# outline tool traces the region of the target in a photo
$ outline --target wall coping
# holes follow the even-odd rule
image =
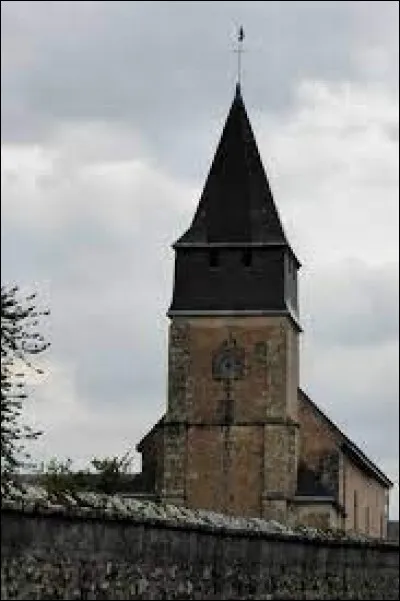
[[[274,521],[269,521],[258,518],[238,518],[206,511],[168,505],[160,505],[153,502],[91,493],[80,493],[74,496],[66,494],[57,499],[50,499],[43,490],[35,486],[35,493],[24,491],[19,497],[9,498],[2,498],[1,516],[16,516],[63,519],[67,521],[80,520],[84,521],[120,523],[159,529],[182,530],[232,538],[260,539],[290,543],[299,542],[320,546],[338,547],[337,546],[372,548],[390,552],[399,548],[399,542],[377,539],[369,539],[359,536],[354,536],[338,531],[323,531],[308,527],[291,528]]]

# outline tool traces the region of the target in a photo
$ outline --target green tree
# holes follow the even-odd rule
[[[112,494],[121,491],[129,476],[130,468],[132,460],[128,451],[122,457],[102,458],[104,459],[95,458],[90,462],[96,471],[98,476],[96,480],[96,491],[107,494]]]
[[[51,497],[58,497],[64,494],[72,494],[91,489],[91,475],[88,470],[72,471],[72,461],[69,457],[65,460],[59,460],[53,457],[47,464],[42,463],[39,469],[38,476],[38,483],[42,485],[46,490],[47,494]]]
[[[49,311],[41,311],[36,308],[36,294],[26,296],[22,294],[17,286],[12,287],[2,286],[1,291],[1,493],[7,493],[10,489],[10,485],[17,483],[16,476],[18,469],[24,466],[30,457],[25,448],[26,441],[40,436],[41,432],[33,430],[30,426],[23,423],[22,417],[24,401],[27,397],[26,382],[27,370],[40,374],[42,370],[33,364],[31,358],[45,351],[49,345],[39,331],[40,321],[43,316],[48,315]]]
[[[42,464],[38,473],[38,482],[45,488],[48,495],[52,497],[61,497],[65,494],[69,494],[73,495],[85,491],[96,492],[104,494],[114,494],[123,491],[129,482],[130,474],[131,458],[128,452],[121,457],[103,458],[93,458],[90,464],[90,468],[83,470],[74,471],[72,468],[72,459],[60,460],[53,458],[46,464]]]

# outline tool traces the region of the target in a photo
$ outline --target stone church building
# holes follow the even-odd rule
[[[318,407],[299,387],[299,336],[301,332],[297,288],[300,264],[284,232],[243,101],[241,90],[238,85],[192,224],[173,246],[176,254],[173,295],[169,311],[168,403],[165,414],[137,445],[142,457],[142,480],[147,493],[165,502],[242,516],[252,516],[281,521],[357,531],[378,537],[386,537],[390,480]]]

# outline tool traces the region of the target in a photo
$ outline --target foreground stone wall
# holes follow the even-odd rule
[[[188,521],[149,517],[145,504],[140,504],[145,510],[140,517],[124,512],[121,504],[119,511],[87,510],[58,507],[19,506],[2,510],[2,545],[1,590],[3,599],[276,599],[398,599],[398,545],[345,539],[339,540],[318,535],[316,531],[292,532],[274,523],[251,522],[245,530],[245,523],[232,522],[232,527],[204,514],[195,523],[188,513]]]

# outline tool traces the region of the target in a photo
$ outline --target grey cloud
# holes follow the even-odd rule
[[[373,266],[362,261],[344,260],[342,262],[317,269],[312,269],[307,272],[307,283],[303,280],[305,286],[303,307],[308,316],[308,327],[316,344],[328,347],[339,345],[354,346],[376,345],[386,341],[397,340],[399,324],[399,289],[398,264]]]
[[[347,79],[359,77],[361,72],[348,48],[357,40],[361,45],[374,43],[385,56],[387,32],[396,8],[389,2],[358,2],[209,2],[78,2],[3,2],[3,26],[4,30],[2,76],[2,134],[5,140],[41,139],[52,132],[59,122],[100,121],[129,122],[145,132],[154,153],[168,163],[171,139],[180,157],[180,169],[192,167],[186,159],[188,135],[194,140],[193,130],[206,130],[211,118],[220,119],[230,98],[235,77],[235,58],[232,52],[234,29],[238,21],[243,22],[248,33],[245,75],[248,97],[254,110],[281,110],[290,106],[292,89],[301,78]],[[19,49],[21,56],[19,61],[14,58]],[[190,146],[194,157],[196,149],[192,142]],[[213,139],[209,129],[207,141]]]
[[[107,198],[107,192],[88,203],[80,198],[79,184],[75,182],[69,197],[62,199],[71,206],[62,228],[43,230],[31,222],[19,227],[12,223],[3,223],[4,227],[2,262],[4,266],[3,274],[4,280],[30,282],[34,273],[40,288],[40,282],[44,283],[51,310],[52,355],[56,361],[68,362],[72,359],[76,369],[76,383],[81,401],[95,407],[104,406],[155,405],[159,399],[165,400],[166,312],[171,295],[173,262],[170,246],[176,226],[176,211],[163,211],[163,198],[150,199],[132,218],[132,232],[128,224],[123,232],[111,220],[105,222],[96,218],[96,203],[111,202],[107,210],[111,219],[112,213],[120,210],[119,205]],[[53,203],[59,202],[56,188]],[[143,190],[146,199],[148,191]]]

